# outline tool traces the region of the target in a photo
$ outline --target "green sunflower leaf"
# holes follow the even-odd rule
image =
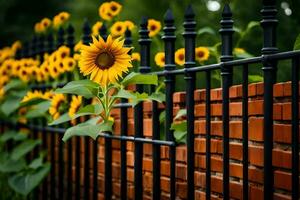
[[[139,84],[154,85],[158,85],[158,79],[157,75],[147,74],[143,74],[132,72],[129,74],[122,80],[121,85],[126,86],[130,84]]]
[[[93,124],[86,122],[79,124],[73,127],[67,129],[62,139],[65,142],[69,139],[74,136],[88,136],[94,139],[94,141],[97,137],[99,133],[107,131],[112,131],[113,122],[111,121],[107,121],[109,122],[102,122],[101,124],[97,124],[93,125]]]
[[[36,188],[47,175],[49,173],[50,169],[51,168],[50,163],[45,163],[47,164],[44,164],[40,167],[35,170],[31,170],[24,173],[25,172],[21,172],[9,177],[8,182],[11,188],[18,193],[22,194],[22,195],[26,196],[35,188]]]
[[[94,97],[96,97],[98,93],[99,84],[96,83],[90,80],[77,80],[79,81],[74,81],[70,82],[63,87],[64,88],[59,88],[55,90],[55,93],[72,94],[82,96],[88,99]]]

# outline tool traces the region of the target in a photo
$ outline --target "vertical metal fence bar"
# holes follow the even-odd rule
[[[176,37],[174,33],[176,29],[174,25],[174,17],[170,8],[166,13],[164,19],[165,24],[164,31],[164,35],[162,38],[165,44],[165,70],[169,71],[174,70],[176,66],[174,61],[175,47],[175,43]],[[175,77],[169,74],[165,76],[166,97],[165,132],[167,141],[175,141],[174,137],[173,132],[170,128],[173,121],[173,95],[175,87]],[[169,146],[170,168],[170,199],[173,200],[175,199],[176,191],[176,179],[175,175],[176,169],[176,146]]]
[[[27,58],[28,56],[28,51],[29,45],[27,41],[26,40],[23,44],[23,46],[21,50],[21,58]]]
[[[85,137],[84,140],[84,180],[84,199],[89,199],[90,193],[89,194],[90,184],[90,172],[89,174],[90,168],[90,149],[89,147],[90,143],[90,139],[89,137]],[[82,40],[83,44],[88,45],[91,41],[91,29],[88,21],[87,18],[84,22],[83,27],[83,35]]]
[[[40,35],[38,39],[37,50],[36,55],[38,55],[41,62],[43,62],[43,58],[45,50],[45,41],[46,39],[44,35]]]
[[[72,168],[72,161],[73,159],[72,154],[73,150],[72,141],[74,139],[71,139],[67,144],[67,185],[67,199],[72,199],[73,191]],[[75,40],[74,33],[75,31],[73,26],[70,23],[69,26],[67,28],[67,36],[66,41],[67,39],[67,45],[70,49],[70,56],[73,56],[74,52],[74,38]],[[67,81],[72,81],[72,73],[68,73],[67,76]],[[70,103],[71,98],[70,94],[69,96],[68,94],[68,100]],[[69,122],[68,125],[71,125]]]
[[[139,42],[140,46],[141,61],[139,69],[139,73],[150,73],[150,44],[151,40],[149,38],[148,34],[149,32],[147,28],[148,23],[148,19],[146,17],[142,17],[139,34],[140,36]],[[139,143],[135,143],[134,154],[134,175],[135,199],[143,199],[143,143],[137,142]],[[134,111],[134,121],[135,137],[139,137],[139,138],[143,137],[143,103],[141,102],[135,106]],[[144,85],[136,85],[136,91],[140,93],[144,91]]]
[[[47,54],[51,54],[54,50],[55,46],[54,48],[54,38],[52,33],[49,33],[48,37],[47,35],[47,44],[46,48],[47,46],[46,51],[49,53]]]
[[[112,142],[111,138],[105,138],[105,200],[111,200],[112,198]]]
[[[248,198],[248,66],[247,64],[243,66],[243,74],[242,93],[243,91],[242,98],[242,128],[243,136],[242,134],[243,146],[243,200],[247,200]]]
[[[127,198],[127,142],[124,140],[122,140],[121,143],[121,179],[120,196],[122,200],[126,200]],[[128,130],[128,112],[126,107],[121,107],[120,110],[121,114],[120,112],[121,133],[119,133],[123,136],[127,136]],[[125,39],[124,46],[129,47],[131,47],[132,41],[131,37],[131,33],[129,29],[127,29],[125,33]],[[121,103],[127,103],[127,99],[122,98],[121,101]],[[99,31],[102,32],[102,30]]]
[[[63,28],[61,26],[58,30],[57,35],[57,43],[56,47],[58,48],[63,45],[64,45],[65,39],[64,40],[65,33]]]
[[[272,161],[273,137],[273,84],[276,80],[276,74],[274,73],[276,70],[276,63],[264,59],[262,68],[264,75],[264,199],[273,199],[274,183]],[[276,8],[276,0],[263,0],[263,9],[261,10],[262,18],[261,25],[263,29],[263,43],[262,54],[265,55],[275,53],[278,51],[276,47],[276,30],[277,22],[276,15],[277,11]]]
[[[50,199],[56,199],[56,187],[55,180],[56,176],[55,174],[56,169],[55,160],[55,134],[53,133],[48,133],[51,134],[50,143],[51,146],[50,147],[51,162],[50,183]]]
[[[211,190],[211,103],[210,105],[211,97],[210,93],[211,89],[211,71],[206,71],[206,81],[205,98],[206,120],[205,118],[206,122],[206,200],[210,200]]]
[[[153,165],[152,168],[153,173],[152,186],[152,199],[159,200],[160,200],[161,190],[161,186],[160,181],[161,175],[160,164],[161,158],[160,153],[161,155],[160,145],[154,144],[153,143],[152,148]],[[159,117],[158,102],[156,101],[152,101],[152,137],[155,141],[160,139],[160,126]],[[155,92],[155,86],[151,86],[151,92]]]
[[[29,54],[30,57],[35,57],[36,53],[37,43],[37,36],[35,35],[33,35],[30,45],[30,49]]]
[[[221,67],[222,85],[222,110],[223,132],[223,199],[228,200],[229,198],[229,186],[230,182],[229,173],[229,121],[229,88],[232,83],[232,68],[230,68],[224,63],[233,59],[232,52],[232,42],[233,26],[232,13],[230,8],[228,4],[225,4],[222,16],[220,33],[222,37],[222,43],[221,62],[224,62]]]
[[[81,195],[81,189],[80,185],[81,181],[80,171],[81,163],[81,150],[80,152],[81,145],[80,143],[81,139],[80,137],[76,137],[75,140],[75,200],[79,200]],[[79,121],[80,120],[76,120],[77,124]]]
[[[64,199],[64,170],[65,167],[63,158],[64,160],[63,144],[64,146],[62,139],[61,141],[62,135],[58,133],[54,133],[52,134],[57,134],[58,144],[58,183],[57,185],[58,189],[58,196],[60,199]],[[64,29],[61,27],[60,27],[57,34],[57,48],[61,46],[65,43],[65,36]]]
[[[292,200],[298,200],[299,198],[299,71],[300,59],[299,57],[295,57],[292,61],[292,114]]]
[[[187,181],[187,199],[193,200],[195,198],[194,193],[195,188],[194,187],[194,162],[195,164],[194,157],[194,119],[195,121],[194,112],[194,101],[195,79],[195,73],[193,72],[191,73],[185,73],[186,87],[186,99],[187,121]],[[183,25],[185,29],[183,35],[185,39],[185,68],[190,68],[195,66],[195,43],[196,33],[195,31],[196,23],[194,19],[195,15],[191,5],[186,8],[184,19],[185,18]]]
[[[105,40],[107,39],[107,28],[105,24],[103,24],[100,29],[99,32],[101,37]]]

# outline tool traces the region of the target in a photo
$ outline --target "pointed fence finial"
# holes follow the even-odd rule
[[[144,16],[143,15],[140,25],[140,32],[139,30],[140,40],[139,38],[140,49],[141,61],[139,71],[142,73],[147,73],[151,71],[150,64],[150,48],[151,40],[149,37],[148,22],[148,18]]]
[[[126,29],[125,34],[125,38],[124,45],[128,47],[130,47],[132,43],[131,32],[129,29]]]
[[[61,27],[58,29],[57,38],[57,48],[58,48],[63,45],[64,45],[65,41],[64,37],[65,35],[64,29]]]
[[[195,30],[196,26],[195,15],[191,5],[189,5],[186,10],[185,13],[183,27],[184,25],[184,31],[183,35],[185,39],[185,67],[190,68],[188,67],[193,67],[193,66],[195,63],[195,44],[196,32]]]
[[[82,40],[83,44],[88,45],[90,45],[88,44],[92,41],[91,34],[91,30],[90,25],[87,19],[84,20],[83,29],[83,33]]]
[[[224,62],[233,60],[233,52],[232,54],[233,48],[233,35],[234,31],[233,26],[232,13],[229,4],[225,4],[222,14],[222,19],[220,23],[221,25],[221,29],[219,30],[222,39],[221,56],[220,58],[221,62]],[[229,85],[233,84],[232,83],[232,69],[231,67],[223,66],[221,70],[223,75],[228,75],[229,77]]]
[[[164,34],[162,37],[163,41],[164,39],[165,47],[165,69],[168,70],[174,70],[176,66],[175,65],[174,57],[175,51],[175,39],[176,41],[175,31],[176,29],[174,25],[174,17],[171,10],[169,9],[168,9],[164,17],[165,27],[164,25],[163,31],[164,29]]]
[[[72,56],[74,52],[74,46],[75,46],[74,42],[75,38],[74,33],[75,32],[74,28],[70,23],[69,26],[67,28],[67,46],[70,48],[71,52],[70,50],[71,56]]]
[[[100,36],[105,40],[107,39],[107,28],[105,24],[103,24],[100,29],[99,32]]]

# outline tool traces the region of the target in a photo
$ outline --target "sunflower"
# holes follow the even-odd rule
[[[110,9],[110,3],[108,2],[106,2],[102,4],[101,5],[98,10],[99,15],[102,19],[110,21],[113,17],[113,16]]]
[[[11,48],[14,52],[15,54],[16,52],[16,51],[22,47],[22,45],[20,41],[19,40],[15,41],[12,45]]]
[[[34,31],[37,33],[42,33],[44,30],[44,28],[43,28],[41,23],[39,22],[35,24],[34,27]]]
[[[36,79],[38,82],[46,81],[48,78],[48,76],[45,72],[45,71],[39,68],[38,67]]]
[[[30,79],[30,70],[26,68],[23,67],[23,69],[22,67],[20,71],[19,69],[18,75],[20,79],[24,82],[28,82]]]
[[[60,117],[61,109],[62,104],[66,103],[66,97],[62,94],[55,94],[52,99],[51,102],[50,109],[49,107],[49,112],[53,119],[55,120],[59,118]]]
[[[23,98],[21,102],[26,102],[31,100],[34,99],[38,98],[39,99],[44,99],[44,96],[42,92],[38,90],[33,90],[35,91],[28,91],[27,93]]]
[[[81,40],[77,43],[76,44],[74,47],[74,51],[76,52],[79,52],[81,49],[83,44]]]
[[[26,124],[27,122],[27,120],[25,116],[28,110],[26,107],[23,107],[18,110],[18,115],[19,119],[18,117],[18,122],[23,123],[21,124]]]
[[[73,71],[74,67],[75,69],[76,63],[75,59],[69,57],[63,60],[64,69],[66,69],[64,70],[71,72],[69,71]]]
[[[185,49],[183,48],[179,49],[175,52],[175,60],[176,64],[181,65],[179,66],[183,66],[185,62]]]
[[[112,35],[109,35],[106,42],[100,36],[98,41],[94,36],[93,39],[93,43],[90,44],[90,46],[83,46],[81,53],[81,57],[79,63],[80,70],[85,76],[90,75],[90,79],[102,85],[108,85],[109,82],[113,83],[117,81],[120,76],[121,78],[124,72],[128,72],[128,68],[132,67],[131,60],[131,56],[127,53],[132,49],[124,47],[123,48],[124,40],[116,39],[112,39]]]
[[[110,29],[111,30],[111,34],[114,36],[112,37],[115,37],[121,36],[125,33],[126,29],[127,28],[125,23],[121,21],[118,21],[116,22],[112,25]]]
[[[0,86],[2,86],[6,85],[9,81],[10,80],[8,76],[1,76],[0,82]]]
[[[234,53],[237,54],[244,54],[246,51],[242,48],[237,47],[235,48],[234,49]]]
[[[58,67],[54,64],[51,64],[49,67],[49,72],[50,76],[54,79],[58,78],[58,77],[60,74]]]
[[[158,21],[153,19],[149,19],[148,22],[148,27],[147,27],[149,31],[149,37],[153,37],[157,34],[158,34],[161,29],[161,23]]]
[[[109,4],[108,9],[109,7],[109,12],[114,16],[118,15],[121,11],[122,7],[122,5],[114,1],[111,1]]]
[[[72,101],[71,99],[70,107],[68,113],[71,118],[73,118],[78,111],[82,104],[82,96],[72,96]]]
[[[43,18],[40,23],[41,25],[41,27],[42,25],[44,29],[45,29],[49,28],[51,24],[51,20],[48,18]]]
[[[61,60],[56,62],[55,65],[57,69],[60,74],[64,73],[66,71],[64,63],[62,59]]]
[[[56,30],[57,29],[62,25],[69,19],[70,15],[70,14],[66,12],[62,12],[60,13],[55,16],[54,15],[53,22],[53,26]]]
[[[139,62],[141,58],[140,59],[140,54],[136,52],[135,52],[133,53],[132,54],[132,61],[135,61]]]
[[[0,100],[4,97],[5,93],[5,91],[3,87],[1,87],[0,90]]]
[[[124,20],[124,23],[127,29],[129,29],[131,31],[135,28],[135,24],[131,21],[130,20],[126,20],[125,22]]]
[[[103,24],[103,22],[98,21],[93,25],[92,29],[92,33],[94,36],[98,36],[100,34],[99,31]]]
[[[208,48],[206,47],[197,47],[195,50],[195,55],[196,59],[198,62],[202,62],[208,60],[210,53]]]
[[[155,56],[155,61],[156,65],[160,67],[164,67],[165,63],[165,53],[163,52],[158,52]]]
[[[62,59],[63,59],[70,56],[70,48],[69,48],[65,46],[61,46],[57,51],[57,56]]]

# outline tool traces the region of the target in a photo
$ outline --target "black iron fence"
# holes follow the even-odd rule
[[[262,64],[264,84],[264,159],[263,172],[264,199],[273,199],[274,184],[272,160],[273,138],[273,85],[276,80],[277,61],[286,60],[291,61],[292,71],[292,165],[292,200],[299,200],[299,84],[299,71],[300,51],[295,51],[278,53],[276,46],[276,25],[277,25],[275,0],[263,0],[262,16],[263,42],[262,55],[247,59],[233,60],[233,24],[232,15],[229,5],[225,5],[222,15],[220,34],[222,39],[222,51],[220,63],[202,66],[196,66],[195,59],[195,47],[196,29],[195,15],[191,5],[186,9],[183,35],[185,43],[185,68],[177,69],[174,61],[175,45],[176,38],[175,33],[174,19],[171,9],[167,11],[164,20],[164,34],[163,38],[165,46],[165,67],[163,71],[151,72],[150,60],[151,40],[148,35],[147,24],[147,18],[143,18],[140,25],[139,38],[141,60],[139,71],[143,73],[153,73],[164,78],[166,98],[165,105],[165,127],[166,141],[160,140],[159,111],[157,102],[152,102],[152,127],[153,139],[143,137],[143,104],[139,103],[134,109],[134,124],[135,136],[127,136],[127,110],[129,106],[124,99],[119,105],[121,116],[121,135],[116,135],[108,133],[103,133],[99,136],[105,139],[105,186],[104,195],[107,200],[112,198],[112,140],[121,141],[121,174],[120,195],[121,199],[127,199],[127,165],[126,142],[134,142],[134,199],[143,199],[143,143],[149,143],[153,145],[153,187],[152,198],[156,200],[161,198],[160,167],[160,145],[169,146],[170,170],[170,199],[176,199],[176,144],[173,133],[170,128],[173,121],[173,96],[176,75],[183,75],[186,82],[187,137],[187,194],[186,199],[195,199],[194,173],[195,169],[194,138],[194,93],[196,81],[205,81],[206,85],[206,111],[206,185],[205,189],[206,199],[211,199],[211,162],[210,158],[211,132],[211,109],[210,105],[211,75],[214,70],[221,70],[222,84],[223,157],[223,199],[230,199],[229,146],[229,90],[234,76],[233,69],[240,68],[242,72],[242,94],[243,166],[243,199],[248,199],[248,69],[250,64]],[[55,153],[55,136],[61,137],[65,130],[62,126],[58,128],[47,127],[44,120],[41,125],[33,124],[27,126],[36,133],[42,132],[44,147],[45,149],[48,139],[47,134],[51,134],[50,143],[50,158],[53,165],[50,178],[50,188],[45,181],[42,187],[42,199],[47,199],[48,194],[53,199],[72,199],[73,191],[75,199],[80,199],[81,195],[85,199],[98,199],[98,163],[96,158],[98,153],[98,141],[93,142],[91,149],[88,137],[84,141],[84,191],[80,191],[80,168],[81,164],[80,153],[80,137],[74,138],[75,142],[67,142],[67,162],[66,167],[63,160],[64,150],[62,142],[59,143],[57,155]],[[65,44],[72,49],[74,48],[74,28],[70,25],[67,29],[65,34],[63,29],[58,30],[57,45],[54,44],[53,35],[36,37],[19,52],[19,58],[42,55],[46,52],[51,53],[58,46]],[[90,198],[89,157],[93,157],[93,194]],[[83,29],[83,43],[87,44],[91,41],[90,34],[90,28],[86,20]],[[75,163],[75,188],[72,187],[72,162]],[[127,46],[131,46],[131,33],[127,30],[125,36]],[[205,73],[205,80],[196,80],[196,73]],[[57,169],[58,169],[58,191],[54,191],[56,187],[55,178]],[[106,37],[106,29],[104,25],[100,30],[101,36]],[[46,89],[51,86],[43,85],[37,85],[32,88]],[[145,90],[144,86],[137,86],[136,90],[141,93]],[[56,156],[58,156],[58,168],[54,166]],[[77,156],[74,161],[72,155],[73,150]],[[67,184],[67,193],[63,188]],[[66,174],[67,183],[63,181]],[[155,91],[155,86],[150,89]],[[68,173],[64,173],[65,167]]]

